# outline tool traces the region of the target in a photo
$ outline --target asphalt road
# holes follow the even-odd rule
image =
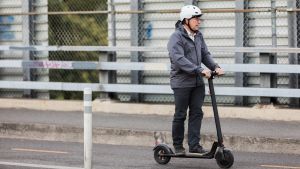
[[[0,169],[27,169],[56,168],[63,169],[66,165],[65,169],[75,169],[83,167],[83,144],[79,143],[56,142],[29,140],[0,138]],[[215,161],[216,160],[190,159],[171,159],[170,163],[166,165],[159,165],[154,161],[152,147],[123,146],[115,145],[105,145],[93,144],[93,169],[219,169]],[[232,169],[300,169],[300,155],[284,154],[251,153],[239,152],[234,152],[235,162]]]

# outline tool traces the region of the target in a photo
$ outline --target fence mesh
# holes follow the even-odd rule
[[[49,45],[74,46],[106,46],[108,43],[107,18],[107,14],[71,14],[71,12],[98,11],[107,11],[107,5],[105,0],[70,1],[50,0],[48,6],[48,12],[66,12],[66,14],[60,15],[48,15],[49,23]],[[50,70],[49,75],[50,81],[75,82],[84,82],[95,83],[99,82],[98,71],[66,70]],[[74,52],[62,51],[60,52],[49,52],[49,60],[79,61],[99,61],[99,52]],[[82,92],[51,92],[50,98],[55,98],[60,97],[66,99],[81,98]]]
[[[297,19],[297,40],[298,44],[297,42],[297,47],[300,47],[300,12],[297,12],[297,17],[296,15]],[[297,0],[296,5],[297,9],[300,9],[300,0]],[[300,63],[299,57],[298,60]]]
[[[297,26],[297,46],[299,49],[300,45],[300,12],[297,12],[296,16],[297,24],[296,22]],[[300,98],[299,100],[299,98],[293,102],[296,102],[294,103],[294,107],[297,107],[297,103],[299,107]],[[300,9],[300,0],[297,0],[296,4],[296,8],[299,9]],[[297,85],[299,89],[300,86],[300,75],[296,75],[296,76],[298,79],[298,83]],[[297,59],[298,64],[300,64],[300,54],[298,54]]]
[[[167,41],[175,27],[175,23],[179,18],[179,9],[184,5],[184,1],[169,0],[165,1],[140,1],[136,5],[134,1],[108,0],[87,0],[83,1],[77,0],[70,1],[62,0],[35,0],[28,6],[25,0],[1,0],[0,5],[0,45],[36,45],[81,46],[115,46],[124,47],[135,46],[166,47]],[[204,1],[200,0],[196,3],[204,12],[200,29],[204,36],[208,47],[236,46],[236,37],[242,37],[242,47],[268,47],[272,46],[287,47],[289,40],[288,12],[281,10],[271,10],[271,0],[244,0],[243,8],[250,11],[244,12],[241,20],[243,24],[241,36],[236,34],[236,5],[236,1],[232,0],[220,1],[221,0]],[[84,82],[99,83],[99,71],[65,70],[57,70],[31,69],[27,75],[21,70],[1,69],[0,76],[4,79],[22,80],[28,78],[33,81],[72,82]],[[67,61],[98,61],[102,56],[106,57],[108,53],[98,52],[75,52],[71,51],[41,52],[31,52],[26,55],[21,51],[7,51],[0,53],[0,59],[56,60]],[[162,62],[169,63],[168,52],[116,52],[116,62],[125,62],[136,61],[143,62]],[[169,72],[163,71],[142,71],[137,73],[139,82],[143,84],[169,84]],[[36,91],[36,96],[68,99],[81,99],[81,92]],[[214,59],[220,64],[235,63],[236,56],[234,52],[213,52]],[[254,87],[260,87],[260,73],[243,73],[243,86]],[[173,95],[165,95],[143,94],[140,101],[149,102],[173,102]],[[235,86],[235,74],[228,72],[225,77],[216,80],[216,86]],[[132,83],[131,76],[136,73],[129,71],[117,71],[116,83]],[[242,63],[260,64],[259,53],[244,53]],[[280,88],[289,88],[289,74],[277,74],[276,86]],[[282,64],[289,64],[289,58],[287,53],[277,53],[275,63]],[[23,95],[23,91],[19,92],[3,90],[0,94],[4,97],[17,97]],[[218,97],[218,101],[225,104],[234,104],[234,97]],[[300,48],[300,15],[297,11],[297,44]],[[278,0],[276,4],[276,9],[286,9],[288,0]],[[118,94],[117,98],[123,101],[130,101],[133,96],[129,94]],[[248,104],[259,103],[260,97],[249,97]],[[279,104],[289,104],[289,98],[278,98]],[[276,26],[272,28],[272,12],[275,12]],[[300,1],[296,0],[295,6],[299,9]],[[16,14],[22,12],[23,14]]]

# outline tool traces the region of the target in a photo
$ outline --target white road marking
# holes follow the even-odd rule
[[[34,164],[23,163],[7,162],[1,162],[0,160],[0,165],[13,166],[29,167],[34,168],[40,168],[55,169],[84,169],[82,168],[73,167],[59,166],[48,165]]]
[[[47,153],[62,154],[68,154],[68,152],[60,151],[56,151],[46,150],[32,149],[18,148],[13,148],[10,150],[17,151],[32,152]]]
[[[271,168],[275,168],[288,169],[300,169],[300,167],[289,166],[285,166],[273,165],[261,165],[261,167]]]

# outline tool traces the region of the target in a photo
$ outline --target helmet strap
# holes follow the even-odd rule
[[[188,20],[187,25],[191,32],[196,33],[198,31],[194,31],[190,26],[189,22],[191,18],[190,19],[186,19]]]

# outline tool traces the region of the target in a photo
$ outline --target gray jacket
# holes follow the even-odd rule
[[[190,39],[187,33],[182,24],[178,21],[175,26],[176,26],[176,30],[171,36],[168,43],[167,48],[168,48],[171,65],[170,78],[170,82],[171,88],[178,88],[193,87],[197,86],[204,85],[204,81],[200,73],[205,69],[201,67],[201,63],[204,63],[205,66],[210,69],[214,71],[218,64],[214,62],[209,51],[208,50],[203,38],[201,31],[196,33],[194,41]]]

